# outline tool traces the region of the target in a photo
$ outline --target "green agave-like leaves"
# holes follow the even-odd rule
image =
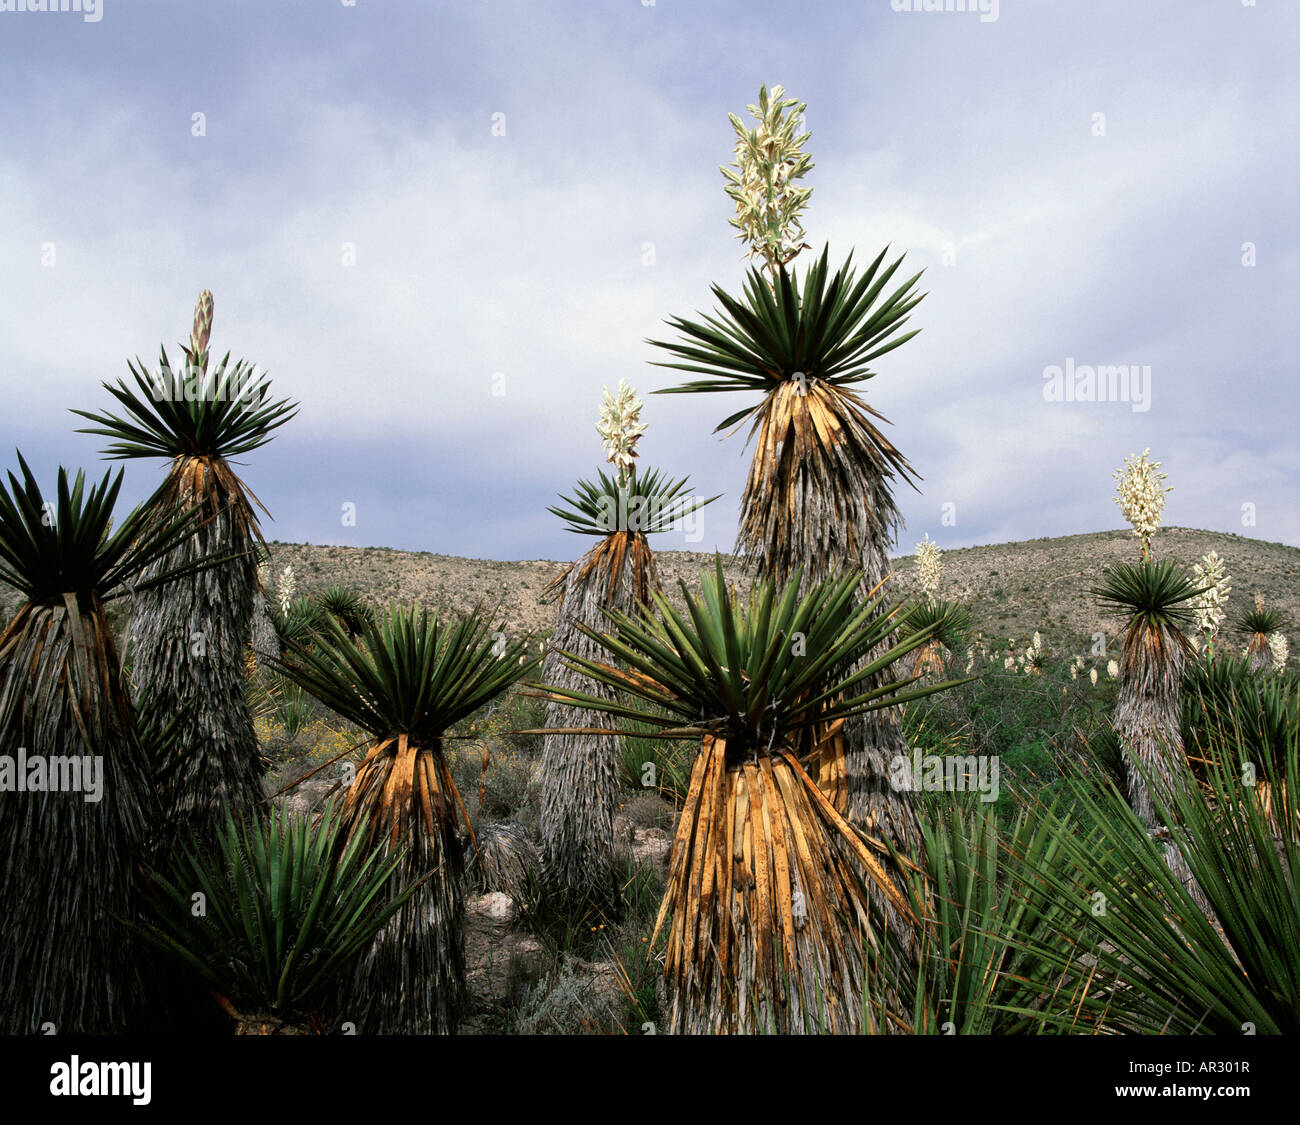
[[[141,571],[195,531],[198,517],[194,509],[179,513],[175,518],[158,522],[148,505],[135,508],[112,530],[113,511],[124,474],[107,473],[99,483],[88,488],[84,472],[79,471],[70,483],[67,470],[59,467],[55,500],[46,501],[26,461],[17,453],[23,480],[8,471],[9,487],[0,482],[0,581],[14,587],[32,603],[60,603],[67,592],[87,599],[93,591],[104,601],[165,583],[225,559],[205,560],[160,574],[146,582],[138,579]]]
[[[405,857],[401,847],[389,852],[365,846],[363,831],[347,839],[335,806],[328,807],[318,826],[274,808],[265,822],[235,823],[228,815],[214,854],[200,853],[186,847],[170,872],[154,872],[155,895],[144,921],[133,928],[147,940],[191,968],[216,989],[251,1011],[309,1012],[325,988],[420,886],[418,881],[394,897],[385,893],[390,878]],[[207,916],[193,918],[191,898],[196,889],[206,896]]]
[[[958,603],[944,600],[929,601],[921,600],[908,607],[902,615],[901,630],[905,633],[915,630],[929,628],[936,639],[950,649],[965,640],[971,627],[971,615],[968,608]]]
[[[709,393],[736,390],[767,391],[799,374],[840,386],[872,378],[868,363],[908,341],[919,329],[896,337],[914,306],[926,295],[914,293],[920,272],[900,284],[882,301],[877,302],[902,262],[902,255],[882,271],[887,246],[859,278],[851,268],[852,256],[829,278],[828,247],[806,273],[801,290],[797,277],[780,266],[772,290],[760,270],[751,268],[745,281],[743,298],[733,297],[718,285],[711,288],[722,309],[715,315],[702,315],[700,322],[671,317],[667,322],[683,335],[679,342],[646,341],[676,357],[678,362],[656,362],[660,366],[700,374],[706,377],[653,393]],[[719,431],[753,413],[755,406],[732,415],[717,427]]]
[[[379,738],[405,733],[433,738],[477,710],[536,666],[539,658],[524,662],[531,639],[523,635],[507,643],[502,632],[494,632],[486,615],[478,610],[449,624],[438,615],[413,604],[405,608],[394,605],[376,620],[367,622],[356,640],[331,616],[319,618],[311,645],[289,642],[284,659],[267,661],[278,671],[356,726]]]
[[[114,439],[102,454],[111,459],[194,456],[229,458],[254,450],[269,441],[273,432],[296,414],[299,406],[286,400],[269,401],[270,381],[241,359],[232,368],[228,352],[214,370],[204,373],[187,348],[184,352],[191,362],[182,372],[174,372],[163,348],[158,374],[149,378],[141,361],[127,362],[136,387],[118,379],[117,385],[103,384],[125,411],[124,417],[105,411],[99,414],[77,409],[71,411],[97,425],[77,430]]]
[[[884,612],[881,596],[853,606],[861,575],[831,578],[799,598],[799,573],[779,590],[770,581],[757,583],[746,604],[729,592],[718,556],[713,575],[705,575],[700,596],[681,584],[687,612],[678,611],[660,592],[653,593],[653,606],[637,618],[606,610],[616,634],[603,634],[580,624],[578,628],[639,677],[625,674],[615,666],[565,653],[570,666],[629,697],[627,702],[606,700],[585,692],[547,687],[543,690],[587,708],[666,730],[678,726],[696,734],[701,726],[725,733],[727,739],[752,746],[808,726],[926,696],[965,681],[959,680],[903,691],[914,680],[890,681],[856,695],[854,690],[929,640],[933,630],[919,630],[903,640],[897,637],[899,611]],[[849,675],[853,663],[879,646],[886,646],[880,655]]]
[[[1091,591],[1105,605],[1136,623],[1143,623],[1151,627],[1187,628],[1193,623],[1194,617],[1189,601],[1205,591],[1177,564],[1170,560],[1155,561],[1148,559],[1138,564],[1122,563],[1106,570],[1102,584]]]
[[[567,530],[580,534],[605,536],[624,529],[649,535],[669,530],[673,525],[719,497],[699,498],[687,493],[688,477],[673,481],[654,469],[636,476],[627,484],[620,484],[617,478],[598,470],[598,482],[577,481],[574,496],[560,496],[561,501],[569,508],[549,507],[547,511],[563,519],[569,526]]]
[[[1300,1029],[1300,839],[1297,817],[1297,739],[1292,734],[1281,762],[1258,761],[1257,778],[1271,788],[1271,819],[1252,787],[1244,785],[1238,763],[1251,751],[1228,725],[1219,734],[1221,745],[1208,767],[1207,791],[1197,784],[1176,786],[1167,805],[1152,786],[1160,822],[1177,825],[1173,838],[1212,912],[1212,922],[1167,863],[1164,843],[1154,839],[1114,785],[1076,785],[1069,810],[1047,814],[1048,827],[1061,842],[1060,862],[1033,875],[1034,883],[1063,903],[1073,899],[1081,948],[1097,960],[1097,980],[1092,984],[1111,1000],[1105,1021],[1112,1030],[1139,1033],[1240,1035],[1248,1024],[1259,1034],[1296,1034]],[[1073,819],[1078,816],[1104,828],[1083,832]],[[1098,892],[1108,905],[1102,913],[1091,909]],[[1042,944],[1034,949],[1049,959],[1053,952]],[[1078,896],[1080,882],[1090,893]]]

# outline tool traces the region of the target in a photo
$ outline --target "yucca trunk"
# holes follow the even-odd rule
[[[405,856],[390,882],[389,895],[396,897],[415,883],[422,884],[385,925],[360,958],[352,979],[338,991],[334,1007],[337,1021],[355,1023],[357,1033],[375,1035],[454,1034],[467,1002],[464,947],[464,859],[458,831],[462,819],[469,821],[444,758],[440,739],[425,743],[405,734],[374,742],[347,793],[343,808],[344,840],[364,827],[367,839],[388,854],[392,848],[405,847]]]
[[[725,740],[706,735],[693,770],[689,792],[674,840],[668,880],[655,935],[671,913],[664,967],[667,1030],[676,1033],[851,1033],[880,1030],[862,993],[869,948],[896,935],[885,935],[866,884],[876,885],[902,918],[916,925],[903,894],[883,870],[878,852],[837,811],[789,751],[729,753]]]
[[[181,716],[174,750],[178,766],[165,799],[165,813],[174,831],[210,841],[219,829],[227,806],[236,817],[256,812],[263,799],[260,754],[245,693],[246,662],[254,601],[258,586],[252,513],[244,490],[222,460],[199,457],[176,459],[159,499],[164,518],[197,505],[205,520],[197,532],[145,571],[145,578],[202,560],[233,555],[240,556],[136,595],[132,623],[132,674],[137,695],[164,714]]]
[[[1187,770],[1180,725],[1180,696],[1185,657],[1183,647],[1168,628],[1136,624],[1125,636],[1115,718],[1115,724],[1123,750],[1132,807],[1149,830],[1161,824],[1152,803],[1151,786],[1159,787],[1161,801],[1169,808],[1175,785],[1184,783],[1182,776]],[[1145,769],[1150,785],[1137,768],[1138,762]]]
[[[117,918],[134,916],[140,865],[159,815],[144,752],[138,740],[111,633],[100,600],[66,596],[64,605],[24,605],[0,637],[0,753],[16,764],[20,748],[54,768],[53,758],[99,758],[100,799],[87,801],[87,791],[0,792],[0,837],[5,843],[0,867],[0,1033],[39,1034],[50,1024],[58,1035],[123,1033],[139,999],[140,981],[132,937]]]
[[[616,873],[613,821],[618,805],[619,742],[617,735],[555,734],[543,736],[540,782],[540,825],[543,876],[548,892],[578,905],[583,903],[616,910],[620,891]],[[544,682],[555,687],[579,691],[613,700],[613,691],[570,667],[561,652],[596,661],[608,659],[607,653],[575,626],[581,624],[601,632],[611,628],[602,607],[633,615],[657,585],[652,554],[644,535],[619,531],[604,540],[575,563],[564,576],[557,623],[541,673]],[[618,724],[609,716],[554,701],[547,706],[546,728],[594,728],[614,729]]]
[[[274,609],[263,591],[259,588],[253,598],[253,609],[250,630],[250,650],[253,655],[254,661],[269,658],[273,661],[280,659],[282,653],[280,641],[272,616]]]
[[[849,569],[861,569],[865,575],[857,596],[859,605],[889,574],[889,550],[900,517],[886,484],[896,472],[906,473],[906,463],[869,419],[881,417],[853,392],[810,379],[805,388],[791,381],[770,392],[755,421],[756,448],[744,494],[737,547],[762,575],[784,583],[802,565],[804,589]],[[907,754],[898,707],[890,707],[846,719],[842,741],[823,737],[817,775],[840,813],[875,837],[888,838],[904,856],[918,856],[922,841],[919,826],[908,792],[891,784]],[[879,650],[867,654],[855,666],[855,672],[879,656]],[[878,686],[883,680],[875,676],[862,684],[862,691]],[[891,908],[883,896],[878,903],[887,913]]]
[[[1132,808],[1149,831],[1159,832],[1165,828],[1155,808],[1152,794],[1167,808],[1173,808],[1175,788],[1195,784],[1187,762],[1181,731],[1181,687],[1188,647],[1186,639],[1174,628],[1135,622],[1125,634],[1114,724],[1121,743]],[[1169,839],[1164,844],[1166,863],[1203,909],[1208,909],[1207,902],[1175,840]]]

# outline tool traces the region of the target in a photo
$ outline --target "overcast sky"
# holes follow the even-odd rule
[[[676,382],[645,338],[671,335],[664,318],[712,311],[711,283],[738,292],[746,269],[718,166],[733,159],[729,110],[745,117],[761,83],[780,84],[809,107],[808,241],[865,264],[890,243],[929,293],[911,320],[921,335],[880,359],[863,391],[923,480],[899,491],[905,553],[926,533],[947,548],[1122,527],[1111,471],[1148,446],[1170,477],[1166,522],[1300,545],[1298,181],[1300,4],[1271,0],[985,0],[982,12],[906,11],[903,0],[808,5],[672,0],[416,2],[412,0],[102,0],[99,12],[0,11],[0,381],[0,465],[13,469],[18,446],[49,489],[58,463],[102,472],[101,439],[77,433],[69,407],[109,407],[102,383],[186,340],[197,292],[215,292],[214,350],[255,361],[302,410],[267,446],[243,458],[242,477],[273,514],[264,533],[280,541],[386,546],[496,559],[572,558],[587,546],[544,509],[603,464],[596,424],[601,388],[624,378],[644,393]],[[661,535],[660,548],[731,549],[748,460],[743,433],[722,440],[711,431],[745,396],[646,396],[642,461],[722,494],[695,537]],[[1049,401],[1051,370],[1124,364],[1149,373],[1123,402]],[[163,477],[160,462],[128,463],[124,498],[141,501]]]

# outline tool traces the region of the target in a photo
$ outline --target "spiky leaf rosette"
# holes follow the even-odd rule
[[[340,1017],[355,1021],[364,1034],[451,1034],[465,1005],[463,922],[463,854],[457,828],[470,825],[443,752],[444,731],[488,703],[536,665],[523,660],[530,641],[525,636],[507,642],[479,610],[451,624],[415,604],[403,609],[394,605],[353,639],[335,619],[326,617],[311,647],[289,644],[285,659],[271,663],[287,677],[370,736],[365,758],[343,802],[343,823],[347,834],[388,850],[405,846],[405,857],[389,883],[388,895],[397,897],[419,881],[421,886],[369,945],[350,984],[337,997]]]
[[[373,608],[365,602],[359,593],[339,583],[334,583],[315,599],[322,611],[334,617],[344,628],[348,635],[354,639],[360,635],[367,623],[373,621],[375,617]]]
[[[345,842],[343,821],[332,803],[317,824],[273,809],[265,822],[238,825],[228,818],[214,853],[198,853],[188,848],[152,877],[154,887],[142,925],[136,927],[144,938],[193,971],[241,1013],[271,1021],[314,1022],[328,985],[352,967],[354,960],[417,887],[396,898],[385,898],[386,885],[401,861],[400,848],[383,857],[359,835]],[[206,915],[194,917],[191,898],[197,889],[206,896]]]
[[[112,438],[103,454],[114,459],[162,457],[170,464],[167,476],[150,503],[162,521],[180,509],[197,508],[204,519],[199,529],[145,575],[221,558],[223,564],[135,598],[132,623],[133,673],[137,695],[166,712],[187,716],[176,743],[177,764],[165,802],[178,833],[213,839],[220,830],[224,806],[239,815],[254,811],[262,800],[260,755],[244,691],[247,650],[258,586],[256,553],[263,541],[253,506],[260,504],[230,467],[229,459],[261,447],[298,409],[285,400],[269,401],[269,382],[241,360],[231,366],[228,352],[213,371],[207,370],[207,338],[211,325],[211,295],[201,296],[185,369],[174,372],[163,348],[158,375],[148,379],[141,361],[129,365],[134,384],[104,384],[124,413],[72,411],[96,424],[80,431]]]
[[[1245,748],[1246,757],[1224,763],[1228,769],[1255,770],[1259,761],[1269,759],[1283,770],[1285,748],[1300,737],[1300,674],[1259,677],[1249,658],[1224,656],[1211,663],[1189,660],[1183,684],[1183,726],[1185,743],[1194,772],[1203,778],[1207,764],[1217,759],[1223,747]],[[1225,730],[1232,733],[1230,741],[1223,738]]]
[[[747,604],[732,597],[718,558],[698,597],[682,585],[685,615],[656,592],[653,607],[637,617],[607,611],[617,635],[579,629],[607,653],[603,662],[569,654],[570,666],[623,695],[615,701],[550,684],[546,694],[674,736],[703,740],[673,848],[670,874],[656,929],[672,914],[665,968],[673,1031],[811,1030],[820,1018],[831,1030],[860,1030],[864,947],[885,939],[905,943],[916,919],[887,867],[896,861],[885,844],[866,835],[843,818],[798,761],[814,727],[831,728],[848,717],[942,690],[947,684],[910,690],[892,680],[870,687],[871,681],[928,640],[926,631],[892,644],[898,613],[885,612],[878,597],[853,608],[860,573],[829,580],[800,598],[798,573],[779,592],[771,581],[757,584]],[[855,674],[849,671],[861,654],[883,646],[886,652]],[[883,913],[868,883],[888,902],[892,914]]]
[[[160,810],[103,603],[127,592],[127,582],[171,551],[178,539],[193,534],[193,513],[160,527],[148,510],[136,509],[110,531],[122,472],[87,489],[82,472],[70,484],[66,470],[59,469],[56,498],[47,502],[20,453],[21,481],[10,471],[8,489],[0,483],[0,581],[18,589],[25,599],[0,635],[0,814],[5,853],[0,865],[0,997],[0,1031],[33,1035],[48,1021],[62,1033],[120,1033],[139,998],[140,982],[130,936],[117,919],[134,910],[139,863],[159,829]]]
[[[1023,873],[1057,902],[1074,904],[1078,951],[1096,962],[1089,990],[1108,997],[1106,1023],[1113,1032],[1154,1035],[1241,1035],[1244,1026],[1262,1034],[1300,1034],[1300,826],[1294,798],[1300,780],[1294,731],[1280,764],[1266,758],[1259,762],[1256,786],[1245,785],[1238,763],[1253,752],[1228,722],[1220,731],[1221,743],[1207,770],[1206,786],[1179,787],[1158,814],[1180,827],[1180,846],[1190,872],[1187,880],[1170,870],[1166,855],[1116,790],[1093,782],[1075,787],[1072,800],[1046,815],[1046,827],[1060,844],[1059,862]],[[1102,912],[1092,908],[1098,891],[1108,905]],[[1036,951],[1053,956],[1045,944]]]
[[[1133,810],[1152,831],[1162,827],[1155,805],[1171,807],[1174,793],[1192,784],[1181,735],[1181,682],[1191,646],[1183,630],[1195,620],[1190,602],[1203,591],[1178,565],[1168,560],[1156,563],[1147,558],[1138,565],[1120,564],[1107,570],[1102,585],[1092,590],[1104,604],[1125,618],[1118,692],[1114,724],[1123,749]],[[1184,880],[1191,879],[1185,860],[1176,844],[1170,841],[1166,850],[1170,868]],[[1154,778],[1157,792],[1149,790]]]
[[[1236,633],[1247,641],[1244,655],[1249,661],[1251,669],[1256,672],[1267,671],[1271,665],[1269,637],[1287,627],[1288,623],[1284,615],[1276,610],[1265,607],[1262,596],[1256,595],[1255,604],[1240,615],[1234,623]]]
[[[1060,869],[1063,848],[1053,822],[1022,807],[1016,809],[1009,826],[1001,827],[995,806],[975,798],[944,793],[926,797],[919,811],[925,841],[923,867],[911,876],[909,891],[915,910],[934,919],[922,932],[922,955],[901,979],[895,964],[873,957],[867,984],[870,1012],[879,1028],[892,1023],[902,1033],[940,1035],[1078,1034],[1103,1030],[1109,996],[1089,987],[1091,972],[1078,936],[1077,902],[1088,901],[1089,887],[1070,869],[1051,892],[1039,880],[1040,871]],[[895,993],[911,1001],[903,1013],[892,1012],[877,999]]]
[[[668,321],[684,338],[678,342],[648,341],[680,360],[656,364],[706,376],[656,393],[712,393],[736,390],[762,392],[763,400],[724,419],[717,431],[755,416],[750,438],[758,441],[744,499],[737,547],[765,574],[782,581],[798,566],[813,583],[840,566],[862,566],[868,549],[891,542],[899,517],[886,483],[896,476],[912,482],[912,468],[872,422],[883,418],[848,387],[874,376],[867,364],[909,340],[916,332],[896,335],[924,294],[914,294],[919,272],[882,299],[882,293],[901,264],[902,256],[882,271],[886,248],[859,279],[848,262],[828,278],[828,248],[799,285],[797,276],[780,267],[773,292],[756,269],[748,273],[743,300],[712,287],[722,311],[697,323],[674,317]]]
[[[964,606],[952,601],[926,599],[909,607],[903,615],[900,630],[903,635],[926,628],[931,634],[930,639],[917,655],[913,670],[913,675],[921,675],[929,672],[942,671],[944,663],[944,652],[955,654],[968,640],[971,623],[970,611]]]
[[[646,537],[673,529],[675,525],[719,497],[699,498],[688,492],[689,478],[669,479],[653,468],[645,473],[613,477],[598,469],[596,482],[578,480],[573,495],[560,497],[563,506],[549,507],[547,511],[561,518],[573,533],[600,537],[604,540],[573,565],[580,568],[580,584],[585,584],[591,573],[605,586],[611,597],[626,564],[631,566],[632,583],[638,600],[647,603],[650,589],[657,587],[653,555]],[[547,596],[564,589],[571,568],[566,568],[545,590]]]

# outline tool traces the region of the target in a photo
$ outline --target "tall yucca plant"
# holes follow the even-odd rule
[[[668,1026],[674,1032],[861,1030],[864,947],[911,941],[917,921],[901,887],[885,868],[892,860],[888,845],[848,823],[828,800],[801,762],[815,742],[815,731],[873,709],[929,694],[951,684],[905,691],[902,684],[880,677],[929,638],[924,630],[895,643],[896,616],[877,597],[854,609],[860,574],[827,580],[800,597],[798,571],[780,590],[769,580],[758,583],[746,603],[732,597],[719,560],[697,596],[682,585],[685,614],[655,592],[653,614],[608,613],[617,636],[580,629],[606,651],[602,661],[570,655],[569,662],[592,679],[623,694],[620,701],[550,685],[549,695],[675,736],[702,740],[672,850],[671,869],[655,932],[671,917],[664,970],[668,992]],[[882,653],[850,675],[855,660],[876,649]],[[867,885],[874,886],[887,907],[880,910]]]
[[[259,504],[231,467],[230,459],[261,447],[298,409],[285,400],[269,401],[269,382],[241,359],[231,366],[228,352],[213,371],[208,371],[208,347],[213,311],[212,293],[205,291],[199,298],[185,369],[174,372],[163,349],[158,373],[150,379],[140,361],[129,365],[134,384],[105,385],[125,413],[73,411],[96,424],[80,431],[112,438],[103,455],[113,459],[160,458],[168,462],[168,475],[151,502],[160,520],[167,521],[176,511],[196,507],[204,519],[199,529],[147,572],[148,577],[201,560],[225,560],[168,586],[141,590],[132,610],[132,670],[137,694],[166,712],[185,716],[176,744],[177,764],[165,803],[177,829],[214,839],[226,807],[241,816],[262,801],[260,756],[243,687],[257,581],[257,555],[261,534],[253,504]]]
[[[881,418],[851,387],[874,376],[867,364],[909,340],[916,331],[898,334],[921,295],[914,292],[919,273],[888,291],[902,257],[885,267],[883,250],[859,278],[847,263],[830,276],[826,250],[801,284],[781,265],[772,291],[756,269],[747,278],[744,301],[713,287],[723,312],[700,323],[671,319],[686,340],[680,343],[653,342],[681,360],[663,365],[706,376],[662,393],[708,393],[743,389],[763,394],[761,401],[724,419],[718,430],[752,417],[751,437],[756,446],[744,493],[737,547],[762,575],[783,582],[798,568],[811,583],[849,568],[864,571],[868,590],[884,580],[900,517],[890,489],[896,478],[912,483],[912,469],[874,423]],[[914,854],[920,844],[915,816],[906,796],[887,784],[891,763],[905,752],[896,711],[886,708],[845,724],[843,743],[831,743],[818,772],[839,808],[870,831],[889,837],[905,852]]]
[[[1187,783],[1187,769],[1181,734],[1181,682],[1188,656],[1194,652],[1183,630],[1194,619],[1189,603],[1199,592],[1195,584],[1171,561],[1144,561],[1138,565],[1120,564],[1107,570],[1102,584],[1092,592],[1124,620],[1115,724],[1127,762],[1130,794],[1135,811],[1149,828],[1159,827],[1145,777],[1155,777],[1167,805],[1173,790]]]
[[[892,285],[903,257],[885,265],[886,247],[859,278],[851,267],[852,255],[831,275],[827,248],[801,281],[787,267],[803,232],[797,218],[810,190],[792,191],[790,181],[810,167],[784,109],[802,111],[802,104],[760,97],[755,144],[737,144],[740,176],[728,175],[730,195],[739,183],[750,187],[737,201],[741,229],[766,260],[771,278],[751,269],[739,299],[714,286],[719,312],[700,321],[669,319],[682,338],[677,342],[649,341],[676,359],[660,364],[704,377],[657,393],[758,392],[762,400],[725,418],[717,431],[752,418],[750,437],[756,446],[743,497],[737,546],[762,576],[783,582],[798,568],[810,584],[843,570],[862,570],[869,591],[884,580],[900,517],[890,489],[896,478],[914,484],[914,470],[875,424],[884,420],[852,387],[875,376],[868,364],[909,340],[917,332],[900,333],[923,294],[915,292],[920,273]],[[842,742],[830,742],[818,772],[829,794],[854,821],[914,852],[920,845],[916,820],[906,796],[887,784],[891,764],[907,750],[899,734],[897,711],[885,708],[846,724]],[[761,216],[784,216],[786,229],[774,232]]]
[[[122,1032],[140,987],[129,934],[117,920],[135,909],[139,866],[160,820],[147,749],[142,744],[104,606],[130,589],[147,590],[176,577],[157,568],[194,529],[192,512],[164,524],[146,509],[136,509],[110,530],[122,472],[88,488],[82,472],[71,482],[60,467],[55,498],[47,502],[20,453],[21,481],[10,471],[8,489],[0,482],[0,582],[17,590],[23,600],[0,636],[0,810],[0,838],[5,841],[0,880],[0,1031],[31,1034],[50,1022],[60,1034]],[[98,795],[67,788],[75,781],[88,790],[98,778]],[[31,784],[49,785],[57,775],[60,788],[44,792]],[[37,776],[24,756],[44,764]]]
[[[276,668],[339,715],[370,735],[365,757],[345,798],[342,815],[346,836],[389,851],[404,846],[404,858],[389,883],[389,896],[400,896],[416,883],[423,883],[372,942],[340,999],[339,1017],[356,1022],[359,1032],[375,1034],[453,1033],[465,1004],[463,912],[463,853],[458,831],[470,823],[444,756],[443,737],[448,729],[489,702],[537,664],[524,661],[529,638],[508,641],[479,611],[451,624],[414,605],[404,608],[393,606],[353,639],[336,619],[326,617],[311,646],[290,643]]]
[[[1174,793],[1192,784],[1181,733],[1181,686],[1187,660],[1194,652],[1184,630],[1194,622],[1191,601],[1203,591],[1173,561],[1145,559],[1139,565],[1121,564],[1107,570],[1102,585],[1093,590],[1103,604],[1124,618],[1118,692],[1114,722],[1124,759],[1131,802],[1139,818],[1152,832],[1164,828],[1154,806],[1171,807]],[[1166,857],[1171,869],[1188,884],[1190,893],[1198,895],[1176,838],[1166,842]]]
[[[715,498],[701,499],[690,494],[687,478],[672,480],[656,470],[636,473],[636,445],[645,427],[639,420],[641,403],[624,380],[616,393],[605,392],[598,429],[615,473],[598,472],[596,481],[579,480],[573,494],[547,510],[564,521],[572,533],[597,539],[595,545],[553,581],[547,593],[560,592],[561,600],[543,674],[548,683],[605,696],[600,685],[564,662],[563,651],[594,659],[598,651],[579,627],[600,627],[606,608],[633,614],[659,587],[649,537],[666,531]],[[613,915],[619,908],[619,875],[616,864],[613,821],[618,805],[620,756],[617,736],[599,732],[610,721],[567,703],[553,701],[547,709],[546,728],[567,731],[546,735],[542,742],[540,821],[543,879],[560,909],[576,915],[596,910]]]
[[[931,628],[931,639],[917,655],[912,671],[914,675],[942,672],[945,662],[945,654],[954,655],[966,644],[970,634],[971,616],[967,608],[955,602],[944,600],[924,600],[913,604],[904,617],[901,629],[905,632],[925,628]]]

